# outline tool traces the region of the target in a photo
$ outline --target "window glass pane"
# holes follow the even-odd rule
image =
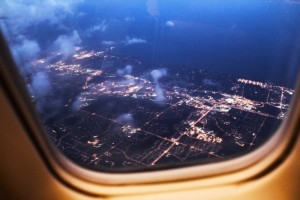
[[[2,0],[0,4],[0,14],[1,30],[5,35],[15,60],[27,86],[33,103],[49,137],[57,148],[68,158],[84,167],[100,170],[131,170],[158,167],[198,164],[225,160],[246,154],[258,148],[272,136],[289,111],[289,103],[293,95],[299,67],[300,33],[300,1],[271,1],[236,0],[232,1],[164,0],[91,0],[48,0],[40,1]]]

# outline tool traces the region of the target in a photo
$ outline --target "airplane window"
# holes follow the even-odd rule
[[[233,0],[227,1],[169,0],[104,0],[100,1],[90,0],[32,0],[27,2],[19,0],[3,0],[0,4],[0,24],[15,61],[27,87],[34,106],[46,133],[59,151],[72,161],[86,168],[105,171],[128,171],[140,169],[150,170],[165,167],[175,167],[216,162],[239,157],[255,150],[271,138],[287,115],[290,109],[289,104],[293,95],[299,70],[300,36],[300,1],[292,0],[271,1]]]

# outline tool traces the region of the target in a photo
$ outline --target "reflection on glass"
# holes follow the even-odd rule
[[[295,83],[299,64],[300,32],[300,5],[298,1],[201,1],[195,0],[179,1],[148,0],[72,1],[49,0],[39,1],[32,0],[30,4],[16,0],[9,0],[0,2],[1,29],[5,34],[20,72],[23,76],[34,104],[47,133],[57,148],[70,159],[87,168],[103,170],[128,170],[158,166],[175,166],[218,161],[239,156],[254,150],[270,138],[287,114]]]

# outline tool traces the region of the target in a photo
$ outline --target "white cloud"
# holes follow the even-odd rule
[[[84,103],[83,102],[79,97],[80,97],[80,95],[76,97],[74,102],[72,104],[72,110],[76,111],[77,110],[78,110],[82,107]]]
[[[215,86],[219,86],[221,84],[218,82],[216,82],[210,79],[205,78],[205,79],[202,80],[202,83],[205,85]]]
[[[81,44],[81,39],[77,31],[73,31],[73,33],[69,35],[62,35],[57,38],[54,42],[54,49],[55,47],[56,51],[59,51],[63,57],[65,59],[70,56],[74,54],[75,52],[75,47],[80,44]]]
[[[107,30],[108,26],[106,22],[106,20],[101,20],[103,21],[99,24],[92,27],[87,30],[87,31],[90,35],[91,33],[99,31],[104,32]]]
[[[292,4],[300,4],[300,1],[298,0],[286,0],[287,3]]]
[[[156,94],[155,102],[159,104],[164,104],[166,101],[166,97],[164,95],[163,89],[160,87],[159,80],[160,79],[165,76],[167,75],[167,70],[164,68],[159,68],[161,69],[156,69],[151,71],[150,73],[154,81],[155,85],[154,90]]]
[[[48,95],[51,91],[52,89],[48,75],[44,72],[39,72],[32,77],[32,82],[29,89],[30,89],[31,94],[35,96],[37,98],[41,98]]]
[[[150,73],[152,77],[154,80],[154,82],[158,82],[159,79],[167,75],[167,70],[164,68],[159,68],[161,69],[156,69],[151,71]]]
[[[28,39],[27,38],[23,36],[20,36],[16,38],[17,43],[11,48],[13,56],[19,68],[20,72],[24,75],[29,74],[31,69],[31,64],[27,61],[31,60],[36,59],[38,56],[41,50],[39,44],[38,45],[37,41]]]
[[[60,24],[65,17],[69,15],[73,15],[75,6],[84,0],[25,0],[27,1],[20,0],[2,0],[0,3],[0,14],[1,18],[9,19],[5,21],[9,26],[14,33],[14,34],[18,34],[22,30],[29,27],[29,26],[43,22],[48,22],[52,24]]]
[[[30,59],[34,58],[39,54],[41,50],[38,43],[34,40],[30,40],[26,38],[23,38],[20,43],[19,43],[13,47],[13,51],[14,55],[20,58],[20,57],[24,59]]]
[[[78,15],[79,16],[81,17],[86,16],[86,13],[84,12],[79,12]]]
[[[148,0],[146,3],[147,8],[147,12],[152,16],[155,17],[159,16],[159,10],[157,2],[157,0]]]
[[[140,44],[144,44],[148,42],[144,39],[135,37],[128,37],[127,35],[126,39],[120,42],[112,41],[106,40],[108,41],[102,41],[102,45],[111,46],[117,44],[131,45]]]
[[[165,25],[166,23],[166,26],[170,27],[174,27],[175,25],[175,23],[174,22],[169,20],[170,21],[166,21]]]
[[[135,21],[135,18],[133,17],[126,17],[125,16],[124,21],[128,22]]]
[[[31,62],[39,56],[41,49],[38,42],[40,40],[33,40],[30,38],[37,30],[33,28],[39,29],[41,24],[51,25],[50,28],[54,25],[56,30],[63,31],[70,31],[70,29],[65,26],[64,22],[67,17],[71,17],[78,16],[76,12],[76,7],[84,0],[0,0],[0,18],[5,19],[1,21],[1,29],[5,29],[7,38],[11,45],[13,54],[16,58],[17,63],[22,73],[26,72],[30,73],[32,82],[30,84],[29,89],[32,95],[35,96],[36,103],[36,107],[43,116],[43,120],[52,116],[63,106],[63,102],[54,92],[55,88],[53,88],[48,75],[41,67],[37,67],[33,68]],[[81,40],[77,32],[75,31],[70,34],[58,36],[51,47],[62,52],[63,56],[67,56],[74,51],[74,45],[80,44]],[[26,33],[29,36],[21,36]],[[46,53],[48,49],[43,52]]]
[[[127,74],[131,74],[132,70],[132,66],[131,65],[127,65],[126,67],[122,69],[118,69],[117,72],[117,74],[121,76]]]
[[[102,44],[106,46],[111,46],[116,44],[116,42],[112,41],[102,41]]]
[[[117,87],[118,86],[131,85],[136,85],[137,84],[135,80],[131,78],[126,78],[126,79],[119,81],[116,82]]]
[[[134,125],[134,119],[131,113],[126,113],[119,115],[116,120],[117,122],[122,124],[129,125],[133,127]]]
[[[159,84],[156,84],[154,88],[154,90],[157,96],[156,95],[155,102],[159,104],[164,104],[166,100],[166,97],[164,95],[163,89],[161,88]]]
[[[125,41],[122,42],[126,45],[140,44],[147,43],[147,41],[143,39],[134,37],[131,38],[127,36]]]
[[[50,79],[46,72],[38,72],[32,76],[32,81],[29,88],[30,93],[33,95],[36,101],[35,106],[37,110],[41,115],[43,121],[49,120],[51,118],[58,114],[61,109],[63,106],[63,101],[53,92],[54,88],[52,87]]]

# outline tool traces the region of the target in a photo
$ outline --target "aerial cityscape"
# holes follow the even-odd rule
[[[296,1],[222,1],[174,0],[170,1],[158,0],[108,0],[98,1],[76,0],[69,1],[57,0],[30,1],[9,0],[0,2],[0,29],[6,40],[24,83],[45,133],[56,149],[76,164],[91,169],[117,172],[122,171],[151,170],[217,162],[236,158],[256,150],[268,141],[276,132],[288,115],[299,71],[299,46],[300,3]]]
[[[46,121],[45,127],[56,147],[71,159],[87,167],[97,169],[147,167],[155,165],[162,165],[199,162],[208,162],[237,156],[252,151],[269,138],[274,132],[280,123],[286,116],[293,90],[285,87],[272,84],[232,77],[199,69],[189,71],[183,67],[174,67],[171,71],[166,68],[150,68],[147,63],[140,60],[110,55],[111,47],[101,52],[87,51],[78,47],[73,57],[77,64],[69,64],[60,60],[47,66],[47,73],[51,78],[51,85],[60,85],[63,89],[56,91],[55,96],[63,97],[65,104],[61,112],[55,115],[55,119]],[[45,62],[41,59],[32,63],[37,67]],[[181,77],[179,82],[177,76]]]

